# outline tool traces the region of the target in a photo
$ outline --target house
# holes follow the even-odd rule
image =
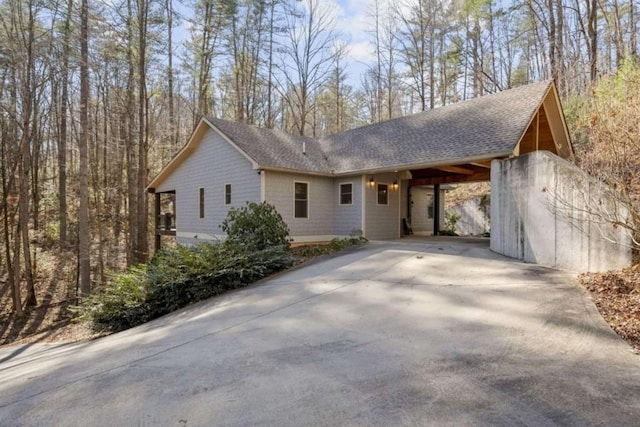
[[[542,149],[566,159],[572,157],[573,152],[554,81],[544,81],[449,105],[432,110],[362,127],[319,139],[289,135],[279,131],[207,117],[200,121],[187,143],[150,183],[147,189],[156,195],[156,217],[161,218],[161,196],[174,198],[176,224],[163,227],[158,222],[156,244],[158,248],[161,234],[175,234],[179,243],[190,243],[223,237],[219,226],[230,208],[243,206],[247,201],[260,202],[265,201],[275,206],[289,226],[292,238],[297,242],[325,241],[361,230],[368,239],[393,239],[403,235],[403,219],[409,219],[418,233],[438,232],[443,217],[441,184],[490,180],[492,161],[515,157]]]

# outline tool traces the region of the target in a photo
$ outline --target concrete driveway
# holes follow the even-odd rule
[[[143,326],[89,343],[69,345],[10,347],[0,351],[0,425],[129,425],[133,426],[266,425],[282,426],[323,425],[511,425],[638,425],[640,421],[640,358],[608,328],[585,293],[564,273],[508,260],[490,252],[485,243],[417,242],[370,243],[365,248],[294,270],[249,288],[195,306]]]

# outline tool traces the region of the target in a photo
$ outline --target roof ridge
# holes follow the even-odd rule
[[[281,129],[277,128],[270,128],[256,125],[256,124],[249,123],[233,120],[226,119],[210,116],[205,116],[208,121],[215,122],[221,122],[236,126],[243,126],[263,132],[277,133],[294,139],[299,139],[312,140],[316,141],[319,139],[308,136],[304,135],[299,135],[292,133],[286,132]]]

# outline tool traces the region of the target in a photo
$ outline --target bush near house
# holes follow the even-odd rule
[[[309,258],[331,254],[342,250],[348,247],[361,245],[369,241],[363,236],[362,230],[353,230],[349,237],[340,239],[336,238],[332,239],[328,244],[307,245],[296,247],[293,251],[297,261],[302,262],[306,261]]]
[[[227,235],[225,245],[232,247],[242,247],[247,249],[262,250],[275,246],[289,247],[291,240],[289,236],[289,230],[287,225],[281,216],[273,206],[265,202],[259,203],[248,202],[244,207],[238,209],[232,208],[223,222],[220,227]]]
[[[199,301],[245,286],[271,274],[289,267],[296,261],[291,251],[288,228],[279,214],[272,205],[249,203],[245,207],[230,211],[221,228],[230,234],[224,242],[203,243],[193,246],[179,246],[173,249],[165,249],[158,252],[149,264],[135,266],[117,275],[85,301],[80,309],[81,317],[90,321],[94,330],[115,332],[133,327]],[[297,248],[295,256],[304,260],[309,257],[338,251],[346,247],[366,242],[360,231],[345,239],[336,239],[319,249],[309,249]]]
[[[169,313],[190,304],[252,283],[268,275],[286,268],[293,264],[293,258],[287,247],[276,246],[261,250],[231,250],[222,243],[202,243],[192,247],[180,246],[174,249],[160,251],[149,264],[132,267],[123,273],[117,275],[105,286],[83,303],[83,315],[91,321],[94,329],[116,331],[129,328]]]
[[[229,233],[229,238],[223,242],[203,243],[193,246],[179,246],[174,249],[166,249],[158,252],[149,264],[135,266],[113,277],[111,281],[86,300],[80,310],[83,318],[91,320],[94,329],[116,331],[129,328],[166,314],[192,303],[244,286],[273,273],[291,266],[294,260],[290,250],[290,241],[287,225],[272,205],[251,203],[240,209],[230,211],[221,228]]]

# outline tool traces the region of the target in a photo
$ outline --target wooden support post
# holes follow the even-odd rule
[[[433,220],[434,228],[433,235],[435,236],[439,235],[440,227],[440,184],[434,184],[434,205]]]
[[[160,197],[161,193],[155,193],[155,198],[154,203],[155,207],[154,211],[155,217],[155,226],[154,233],[155,241],[154,248],[157,253],[161,248],[161,237],[160,233],[161,223],[161,201]]]
[[[535,119],[535,150],[538,151],[539,149],[539,134],[540,130],[539,129],[540,116],[540,112],[539,110],[536,114]]]

